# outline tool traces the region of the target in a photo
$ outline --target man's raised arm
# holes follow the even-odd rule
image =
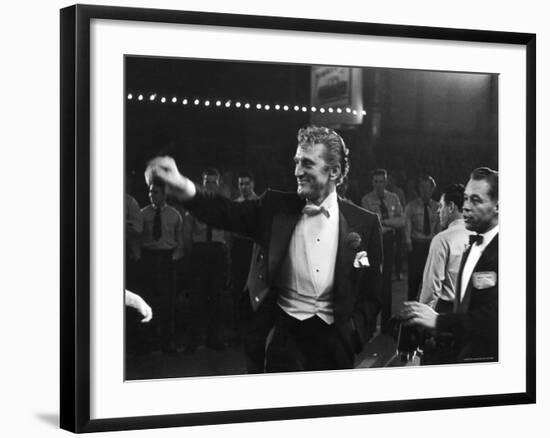
[[[257,200],[237,203],[222,195],[196,186],[191,180],[180,174],[173,158],[166,156],[155,158],[149,162],[145,172],[145,178],[148,184],[155,179],[162,181],[166,186],[168,195],[180,202],[184,203],[185,208],[202,222],[215,228],[235,232],[247,237],[257,240],[259,235],[259,211],[261,199]]]

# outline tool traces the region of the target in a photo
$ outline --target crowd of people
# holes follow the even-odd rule
[[[423,364],[434,364],[498,360],[498,172],[486,167],[472,169],[471,174],[440,190],[441,198],[433,199],[436,183],[431,175],[420,175],[414,188],[418,196],[408,201],[385,168],[372,171],[372,189],[356,204],[346,198],[350,154],[342,138],[333,129],[311,126],[299,130],[294,158],[295,193],[267,189],[260,197],[255,193],[253,174],[246,172],[237,175],[238,198],[232,199],[223,187],[218,169],[204,169],[201,181],[195,183],[180,173],[175,161],[166,155],[153,159],[144,170],[150,204],[140,210],[134,198],[126,193],[126,301],[129,307],[127,322],[127,352],[133,354],[159,350],[166,354],[190,353],[202,347],[220,350],[236,343],[242,346],[249,373],[353,368],[356,357],[378,333],[390,333],[395,324],[414,333],[413,349],[421,355]],[[401,278],[404,252],[407,260],[407,299],[397,312],[392,312],[392,280]],[[225,307],[222,292],[230,289],[230,310]],[[185,313],[180,312],[181,290],[186,290]],[[229,325],[233,338],[226,339],[224,325]]]

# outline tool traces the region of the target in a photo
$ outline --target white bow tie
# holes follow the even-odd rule
[[[308,216],[314,216],[322,213],[324,215],[328,218],[330,217],[329,211],[323,206],[318,206],[314,204],[306,204],[303,209],[302,212]]]

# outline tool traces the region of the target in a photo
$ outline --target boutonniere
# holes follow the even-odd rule
[[[358,233],[354,232],[350,232],[346,237],[346,241],[349,246],[354,250],[360,249],[359,248],[362,242],[361,236]]]
[[[369,267],[370,265],[366,251],[361,251],[356,254],[355,259],[352,265],[356,268],[360,268]]]

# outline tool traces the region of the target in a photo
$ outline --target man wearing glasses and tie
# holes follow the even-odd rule
[[[349,171],[348,150],[340,136],[329,128],[311,126],[298,131],[298,143],[294,159],[294,172],[297,182],[296,194],[268,190],[257,200],[244,203],[237,203],[218,195],[206,192],[179,173],[174,161],[168,157],[158,157],[150,163],[146,172],[146,178],[160,177],[166,182],[172,194],[203,222],[252,238],[261,249],[253,258],[247,287],[249,303],[252,310],[250,342],[245,341],[245,349],[249,359],[257,363],[265,360],[264,370],[270,372],[353,368],[355,356],[370,339],[376,326],[376,317],[380,307],[382,248],[380,223],[377,216],[339,198],[335,189]]]
[[[453,310],[447,313],[438,313],[426,304],[414,302],[406,302],[400,312],[400,316],[407,324],[426,328],[436,333],[448,333],[452,336],[455,362],[483,362],[498,361],[498,235],[499,231],[498,172],[482,166],[472,172],[464,194],[463,216],[466,228],[475,233],[470,236],[470,243],[464,254],[459,272]]]

